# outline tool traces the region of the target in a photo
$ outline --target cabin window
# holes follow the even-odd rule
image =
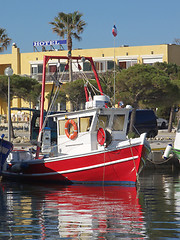
[[[96,130],[100,128],[99,127],[105,128],[104,129],[108,127],[109,123],[110,115],[99,115],[98,120],[96,127]]]
[[[112,130],[117,131],[123,131],[124,125],[125,115],[114,115],[113,124]]]
[[[59,135],[65,135],[65,120],[59,120]]]
[[[65,135],[65,125],[66,121],[69,121],[67,120],[59,120],[59,135]],[[72,124],[69,124],[69,133],[72,134],[73,134],[74,130],[74,128]],[[78,121],[76,117],[75,119],[70,119],[73,120],[78,126]]]
[[[81,117],[80,120],[80,132],[86,132],[90,130],[90,128],[92,120],[92,116],[88,117]]]

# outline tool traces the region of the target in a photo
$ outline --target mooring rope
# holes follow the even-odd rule
[[[140,186],[139,178],[139,175],[137,171],[136,165],[134,160],[133,149],[132,151],[132,146],[130,138],[128,138],[130,146],[130,148],[133,160],[135,170],[136,174],[137,182]]]

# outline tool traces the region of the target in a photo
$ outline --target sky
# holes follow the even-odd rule
[[[4,1],[1,1],[0,28],[6,29],[7,36],[12,39],[12,43],[16,43],[21,53],[29,52],[33,52],[33,41],[38,41],[59,40],[60,38],[52,31],[52,27],[49,23],[58,15],[58,12],[71,13],[78,11],[83,14],[82,18],[87,24],[85,27],[84,31],[81,35],[82,39],[81,41],[73,40],[73,49],[78,48],[88,49],[93,48],[107,48],[114,47],[114,42],[116,47],[124,45],[134,46],[168,44],[173,43],[175,38],[180,38],[180,0],[110,0],[112,1],[104,0],[25,0],[8,0]],[[114,24],[117,26],[118,35],[114,38],[112,34],[112,28]],[[11,46],[9,46],[2,54],[11,53]],[[68,49],[65,45],[64,49]]]

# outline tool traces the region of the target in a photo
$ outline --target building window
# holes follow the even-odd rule
[[[65,63],[61,63],[60,66],[60,72],[63,72],[65,69],[66,64]]]
[[[42,64],[38,64],[38,73],[43,73],[43,65]]]
[[[120,69],[126,69],[126,62],[119,62],[119,65]]]
[[[107,70],[107,61],[96,61],[94,62],[95,64],[96,70],[100,72],[103,72]]]
[[[36,75],[38,73],[38,69],[37,65],[31,65],[31,73],[32,75]]]
[[[86,71],[91,71],[92,69],[90,62],[84,62],[83,65],[83,70]]]
[[[110,70],[114,68],[114,61],[107,61],[107,70]]]
[[[155,58],[148,57],[150,58],[146,57],[146,59],[144,56],[143,61],[143,63],[146,64],[152,65],[156,62],[163,62],[163,61],[162,57],[157,58],[159,57]]]
[[[50,64],[48,65],[48,69],[49,73],[54,73],[58,71],[59,72],[64,72],[66,64],[67,63],[60,63],[59,68],[58,65],[54,63],[55,64]],[[67,69],[66,71],[68,71]]]
[[[49,65],[49,73],[53,73],[57,72],[57,65]]]
[[[119,60],[119,65],[120,69],[127,69],[132,66],[136,64],[137,64],[137,60],[131,60],[127,59],[129,60]]]
[[[103,70],[103,66],[102,62],[95,62],[95,66],[97,71],[102,71]]]
[[[40,73],[41,75],[43,71],[43,66],[44,65],[40,64],[33,65],[35,64],[31,65],[31,73],[32,75],[36,75]]]

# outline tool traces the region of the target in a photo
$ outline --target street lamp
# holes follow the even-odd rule
[[[7,67],[4,72],[5,75],[8,76],[8,141],[11,141],[11,126],[10,121],[11,115],[10,100],[10,76],[14,75],[13,74],[13,69],[11,67]]]

